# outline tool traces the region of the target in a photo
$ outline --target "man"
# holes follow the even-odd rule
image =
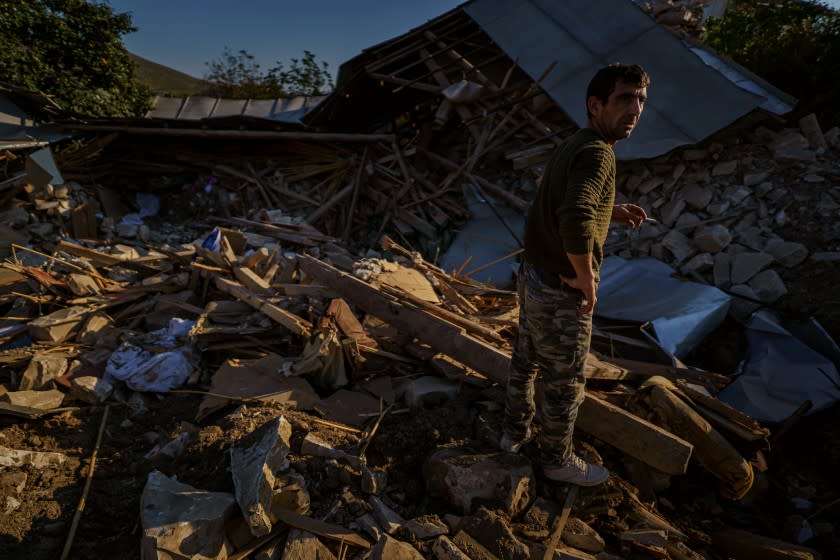
[[[536,374],[542,374],[545,389],[542,409],[541,458],[544,476],[551,480],[587,486],[600,484],[608,479],[610,473],[603,466],[586,463],[572,451],[572,435],[578,409],[584,398],[584,366],[590,343],[592,320],[603,250],[610,221],[638,227],[648,218],[643,208],[630,204],[614,205],[616,164],[612,146],[618,141],[629,137],[643,111],[650,79],[639,65],[614,64],[597,71],[586,91],[587,125],[556,148],[548,164],[526,222],[524,258],[518,276],[520,310],[519,329],[513,352],[506,397],[506,409],[500,448],[516,453],[531,436],[531,423],[535,414],[534,391]]]

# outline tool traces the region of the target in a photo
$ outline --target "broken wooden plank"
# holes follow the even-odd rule
[[[384,294],[372,286],[309,255],[299,255],[299,266],[307,275],[332,288],[349,302],[440,351],[502,385],[506,384],[510,363],[510,355],[489,344],[470,335],[461,327],[413,306],[401,305],[397,298]],[[693,446],[663,429],[588,393],[578,416],[578,427],[635,458],[668,474],[685,474]]]
[[[309,322],[286,310],[269,302],[254,294],[244,287],[237,283],[229,279],[216,275],[213,279],[215,285],[219,290],[240,300],[250,305],[263,313],[276,322],[280,324],[296,334],[306,337],[310,335],[312,326]]]
[[[729,528],[711,534],[715,547],[738,559],[747,560],[817,560],[821,557],[815,550],[783,541],[751,533],[741,530]]]
[[[237,266],[232,269],[234,275],[239,282],[252,292],[258,295],[270,297],[275,294],[273,288],[251,269],[244,267]]]

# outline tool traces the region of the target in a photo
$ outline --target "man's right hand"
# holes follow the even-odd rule
[[[566,253],[575,272],[575,278],[560,277],[563,282],[572,288],[580,290],[583,294],[585,299],[578,310],[583,314],[591,313],[594,309],[597,300],[596,295],[596,285],[594,272],[592,266],[592,253],[578,254]]]
[[[597,300],[596,293],[596,285],[594,275],[582,280],[578,278],[568,278],[561,275],[560,277],[563,282],[570,287],[581,291],[585,297],[579,309],[582,314],[587,314],[593,311]]]

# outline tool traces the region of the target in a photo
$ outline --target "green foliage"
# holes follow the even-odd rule
[[[31,89],[39,90],[51,95],[61,107],[89,116],[140,116],[148,107],[149,91],[134,79],[134,67],[121,40],[122,35],[134,31],[129,14],[116,14],[109,5],[81,0],[0,0],[0,80]]]
[[[769,2],[745,1],[741,0],[727,11],[723,18],[711,18],[707,23],[704,39],[707,44],[751,70],[777,87],[799,99],[795,117],[813,112],[817,113],[823,127],[840,124],[840,59],[840,13],[817,1],[778,0]]]
[[[292,58],[288,70],[280,60],[269,71],[263,72],[253,56],[244,49],[235,53],[226,46],[221,58],[207,63],[208,69],[204,79],[211,83],[210,94],[222,97],[237,98],[266,99],[301,95],[312,96],[322,95],[328,92],[334,85],[326,62],[318,62],[312,52],[305,50],[302,59]]]

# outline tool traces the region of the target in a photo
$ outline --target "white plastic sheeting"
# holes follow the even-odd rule
[[[726,317],[731,299],[729,295],[713,287],[672,277],[674,270],[666,264],[651,258],[628,260],[612,256],[606,258],[601,268],[601,281],[598,291],[598,302],[595,309],[596,316],[610,319],[631,321],[651,324],[662,348],[678,357],[683,357],[717,327]]]
[[[194,368],[188,357],[190,351],[189,347],[179,345],[179,339],[186,337],[195,322],[174,317],[170,322],[169,327],[148,333],[144,338],[143,343],[167,350],[163,352],[155,353],[125,341],[110,357],[105,370],[106,377],[123,381],[131,390],[149,392],[166,392],[182,385],[187,381]]]

